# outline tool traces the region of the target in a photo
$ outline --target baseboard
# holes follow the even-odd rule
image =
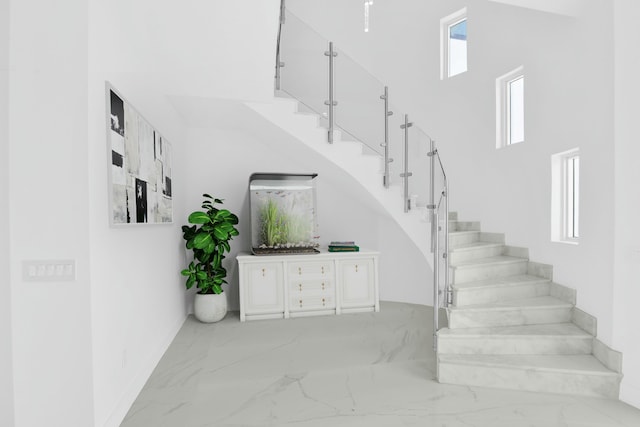
[[[177,334],[184,323],[186,316],[176,322],[160,345],[152,353],[142,368],[128,385],[110,414],[103,426],[104,427],[119,427],[130,408],[160,360]]]
[[[618,373],[622,373],[622,353],[614,350],[609,347],[596,338],[593,338],[593,354],[604,366],[613,371]]]
[[[527,271],[529,275],[537,276],[542,277],[546,279],[553,280],[553,267],[552,265],[529,261],[528,263],[528,267]]]
[[[597,336],[597,319],[593,316],[581,310],[576,307],[574,307],[572,311],[572,322],[580,328],[593,336]]]
[[[623,379],[620,390],[620,400],[630,405],[640,409],[640,386],[629,384]]]
[[[551,281],[550,288],[550,295],[563,301],[571,304],[575,305],[577,301],[577,294],[576,290],[556,283]]]

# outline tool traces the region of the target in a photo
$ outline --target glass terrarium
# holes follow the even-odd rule
[[[315,179],[318,174],[295,174],[253,173],[250,178],[249,186],[251,215],[252,250],[255,255],[263,255],[317,253],[318,246],[316,204],[316,190]]]

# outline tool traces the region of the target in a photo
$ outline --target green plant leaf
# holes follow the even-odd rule
[[[211,199],[212,199],[214,198],[210,195],[206,193],[205,194],[204,192],[203,197]]]
[[[225,231],[219,228],[215,228],[213,231],[213,232],[215,236],[218,240],[227,240],[228,236],[228,232]]]
[[[204,249],[204,248],[209,246],[209,245],[213,240],[212,236],[210,234],[202,233],[201,234],[197,234],[193,240],[193,247],[197,248],[198,249]]]
[[[188,276],[192,273],[189,270],[185,269],[184,268],[181,272],[181,275],[186,276]]]
[[[191,213],[188,218],[188,221],[193,224],[205,224],[211,222],[211,219],[207,213],[199,211],[198,211]]]
[[[231,212],[225,209],[222,209],[218,211],[215,216],[215,219],[227,218],[231,216],[232,215]]]
[[[187,280],[186,284],[186,288],[189,289],[191,289],[196,280],[195,277],[196,276],[190,276]]]
[[[238,218],[235,214],[231,214],[231,215],[228,219],[229,222],[235,225],[239,223],[239,219]]]

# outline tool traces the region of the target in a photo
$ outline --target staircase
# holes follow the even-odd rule
[[[504,234],[481,232],[480,223],[459,221],[453,212],[449,221],[449,237],[453,303],[448,309],[449,325],[438,332],[437,377],[443,383],[614,398],[618,398],[621,375],[621,356],[596,339],[596,322],[593,317],[577,309],[575,291],[552,282],[552,266],[529,261],[528,249],[506,246]],[[349,175],[378,201],[381,207],[391,215],[418,247],[431,265],[433,259],[428,245],[430,232],[424,209],[403,213],[401,189],[398,185],[385,189],[381,184],[381,159],[377,156],[364,154],[362,143],[342,139],[339,131],[334,134],[334,143],[329,145],[319,116],[301,110],[297,101],[287,98],[275,98],[273,103],[245,103],[250,109],[329,161],[341,172]]]
[[[479,222],[458,222],[456,213],[450,215],[450,259],[452,275],[453,305],[448,309],[449,327],[438,331],[438,380],[443,383],[504,388],[509,389],[618,398],[620,382],[620,354],[607,348],[595,338],[595,319],[575,308],[576,296],[575,291],[552,282],[552,266],[530,262],[527,249],[506,246],[503,234],[481,232]]]

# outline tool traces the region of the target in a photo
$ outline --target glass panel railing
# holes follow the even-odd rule
[[[429,200],[430,183],[429,168],[430,164],[429,149],[431,138],[420,128],[414,123],[410,130],[410,136],[409,153],[412,176],[410,180],[410,193],[412,200],[416,206],[411,206],[412,209],[423,208],[427,207]]]
[[[321,125],[329,127],[328,142],[333,142],[333,126],[340,128],[344,134],[364,144],[363,153],[387,156],[394,161],[388,163],[388,178],[380,181],[386,186],[401,188],[402,197],[398,202],[407,210],[418,210],[432,223],[432,246],[434,274],[434,307],[446,307],[448,303],[448,284],[449,266],[446,254],[448,250],[448,190],[445,172],[431,138],[413,122],[414,117],[408,116],[393,103],[393,93],[348,55],[312,29],[289,11],[285,11],[286,18],[280,32],[276,76],[277,86],[280,90],[299,101],[303,107],[319,115]],[[438,327],[438,309],[434,313],[434,334]],[[385,133],[388,135],[386,150],[381,144],[385,142]],[[385,163],[383,159],[381,171],[385,171]],[[387,109],[394,114],[386,114]],[[329,105],[333,99],[333,108]],[[385,132],[385,117],[387,124]]]
[[[389,109],[394,113],[388,117],[389,123],[389,154],[393,161],[389,164],[390,172],[390,186],[402,186],[402,178],[399,174],[403,173],[404,151],[404,130],[400,127],[404,122],[405,112],[392,103]],[[393,97],[392,93],[389,97]]]
[[[380,155],[384,155],[384,148],[380,145],[384,140],[384,101],[381,97],[384,93],[384,85],[342,50],[336,48],[337,54],[335,61],[335,97],[337,104],[335,111],[336,124],[340,129],[365,145],[364,151],[370,154],[376,153]]]
[[[328,48],[328,41],[294,15],[287,11],[285,23],[282,27],[280,45],[280,61],[285,64],[280,68],[280,88],[290,96],[298,100],[308,108],[322,117],[326,117],[326,109],[325,102],[328,98],[328,60],[325,54]]]

